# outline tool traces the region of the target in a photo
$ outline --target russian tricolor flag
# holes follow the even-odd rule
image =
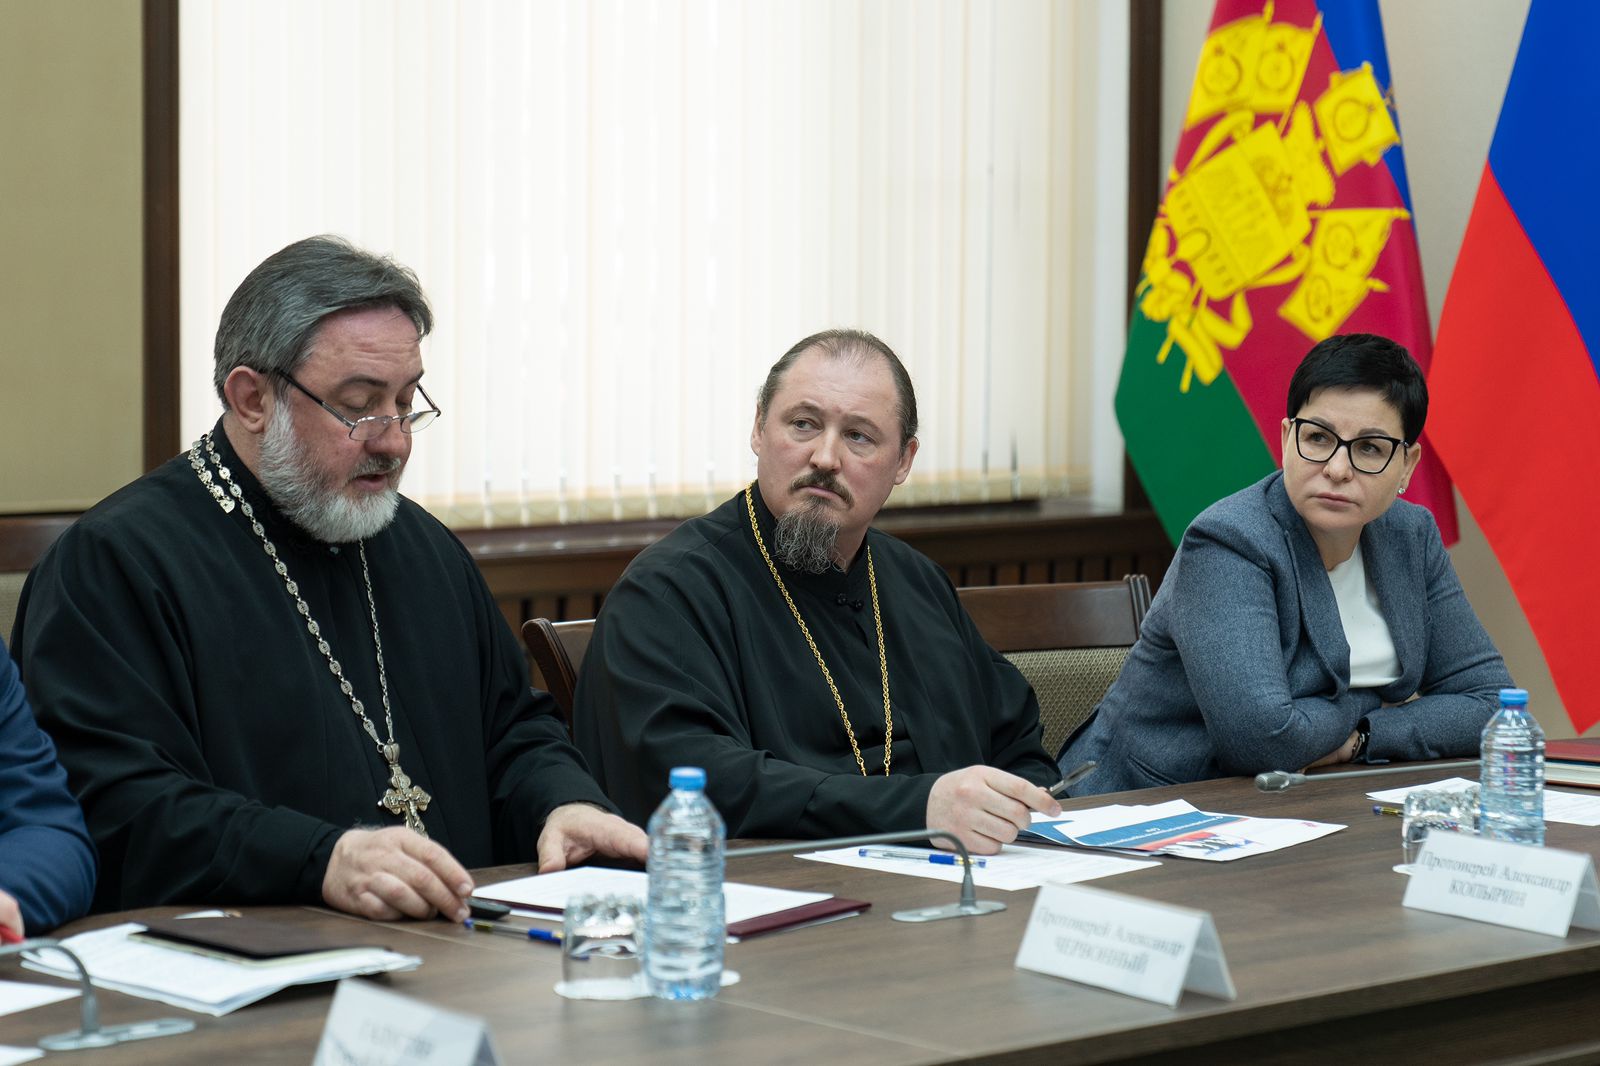
[[[1534,0],[1441,317],[1430,376],[1431,407],[1428,434],[1498,557],[1539,641],[1572,724],[1581,732],[1600,720],[1600,688],[1593,680],[1600,647],[1600,505],[1600,231],[1592,202],[1600,177],[1600,79],[1589,66],[1600,34],[1600,4]]]

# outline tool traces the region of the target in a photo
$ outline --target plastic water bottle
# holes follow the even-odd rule
[[[721,985],[726,931],[723,888],[725,823],[704,793],[706,772],[695,766],[672,768],[669,778],[671,791],[649,820],[648,892],[644,945],[644,966],[649,989],[656,998],[679,1000],[707,999],[716,995]]]
[[[1515,843],[1543,845],[1545,832],[1544,816],[1545,742],[1543,731],[1527,710],[1528,693],[1521,688],[1500,689],[1498,710],[1483,729],[1481,747],[1480,830],[1483,836]]]

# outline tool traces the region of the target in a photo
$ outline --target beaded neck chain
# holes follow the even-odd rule
[[[399,749],[395,736],[374,594],[363,540],[358,544],[373,635],[388,740],[381,739],[374,724],[321,633],[319,624],[311,617],[310,610],[273,543],[214,446],[212,435],[209,431],[189,449],[188,460],[197,477],[225,513],[231,513],[237,505],[255,533],[304,621],[309,635],[327,661],[330,670],[358,719],[390,770],[390,786],[377,801],[377,806],[405,819],[406,826],[424,837],[428,835],[420,814],[428,809],[432,797],[405,774],[398,761]],[[206,461],[216,468],[216,480]],[[200,456],[203,445],[207,457]]]
[[[751,487],[747,486],[744,494],[751,527],[757,547],[804,637],[824,677],[842,720],[855,760],[862,775],[868,776],[861,752],[843,701],[825,661],[807,625],[790,594],[765,544],[757,522]],[[893,727],[885,644],[878,592],[870,545],[866,550],[867,564],[878,646],[884,711],[885,731],[884,772],[886,777],[890,773],[892,750]]]

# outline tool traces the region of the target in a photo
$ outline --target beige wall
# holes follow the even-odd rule
[[[133,0],[0,0],[0,236],[0,456],[0,512],[80,508],[98,499],[140,472],[141,386],[140,4]],[[1527,0],[1385,0],[1383,6],[1432,313],[1441,306],[1520,33]],[[1470,597],[1551,735],[1570,735],[1542,657],[1496,561],[1463,506],[1463,538],[1452,554]],[[1164,155],[1170,156],[1212,5],[1202,0],[1168,0],[1166,7],[1163,115]]]
[[[1396,100],[1404,139],[1430,312],[1436,324],[1514,59],[1528,0],[1381,0]],[[1458,498],[1463,537],[1451,554],[1470,600],[1506,659],[1513,678],[1530,691],[1530,704],[1551,737],[1573,735],[1543,657],[1501,568],[1466,507]],[[1165,6],[1163,85],[1163,152],[1171,159],[1199,50],[1209,24],[1212,4],[1188,0],[1168,0]]]
[[[141,472],[142,360],[141,20],[139,0],[0,0],[0,323],[0,513],[75,509],[93,502]]]

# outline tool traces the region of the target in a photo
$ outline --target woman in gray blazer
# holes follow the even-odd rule
[[[1354,334],[1331,337],[1312,348],[1292,377],[1281,439],[1283,470],[1211,506],[1190,524],[1122,672],[1088,722],[1069,740],[1058,757],[1064,771],[1093,759],[1098,767],[1071,792],[1083,795],[1334,763],[1427,759],[1474,754],[1499,689],[1511,683],[1503,661],[1468,603],[1428,510],[1398,499],[1417,466],[1428,400],[1423,375],[1404,348],[1380,336]]]

